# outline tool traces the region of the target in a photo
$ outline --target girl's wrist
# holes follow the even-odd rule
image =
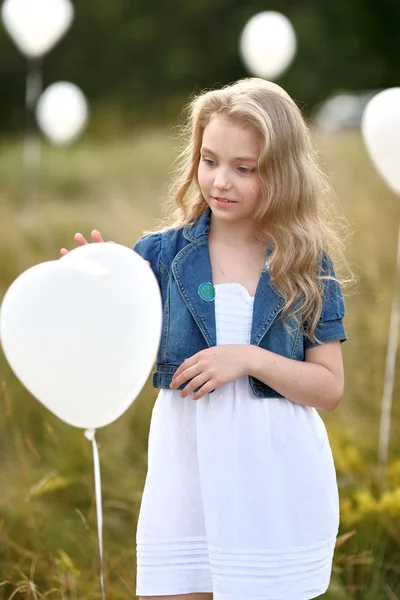
[[[257,346],[250,344],[244,346],[243,351],[243,367],[244,371],[243,375],[249,375],[247,376],[253,375],[257,361],[259,348]]]

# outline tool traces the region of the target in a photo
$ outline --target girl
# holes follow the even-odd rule
[[[191,103],[188,125],[189,140],[182,154],[173,197],[175,210],[165,228],[142,237],[134,247],[150,264],[158,280],[163,300],[163,331],[152,385],[160,389],[152,414],[149,439],[148,470],[137,530],[137,593],[141,598],[209,600],[211,592],[215,600],[308,600],[324,593],[329,584],[339,518],[338,490],[333,460],[325,427],[316,409],[333,410],[342,399],[344,382],[341,343],[345,340],[343,295],[329,256],[343,257],[341,240],[331,224],[332,218],[324,201],[325,183],[314,158],[309,131],[295,102],[277,85],[251,77],[219,90],[204,92]],[[74,237],[80,245],[87,242],[79,233]],[[94,231],[93,241],[103,242],[99,232]]]

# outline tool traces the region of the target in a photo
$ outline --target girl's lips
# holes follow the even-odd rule
[[[237,202],[236,201],[230,200],[226,198],[220,197],[213,197],[214,200],[220,203],[228,203],[232,204]]]

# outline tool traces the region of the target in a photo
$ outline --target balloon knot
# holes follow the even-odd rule
[[[85,437],[90,441],[94,441],[93,440],[95,436],[95,429],[87,429],[84,433]]]

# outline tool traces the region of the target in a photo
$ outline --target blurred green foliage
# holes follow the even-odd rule
[[[76,20],[62,42],[44,60],[44,85],[61,80],[72,81],[83,89],[99,119],[92,121],[92,127],[101,126],[103,119],[112,118],[114,128],[119,124],[124,127],[127,119],[140,124],[144,119],[161,121],[173,116],[193,91],[225,84],[248,74],[240,59],[238,48],[239,36],[247,20],[256,13],[265,10],[278,10],[290,18],[297,32],[299,52],[292,67],[279,82],[308,110],[335,91],[372,89],[398,85],[398,74],[400,3],[396,0],[360,0],[354,3],[343,0],[277,0],[266,5],[263,0],[250,0],[244,3],[239,0],[160,0],[131,2],[124,0],[82,0],[75,2]],[[21,129],[24,121],[24,94],[26,62],[0,27],[0,130]]]

